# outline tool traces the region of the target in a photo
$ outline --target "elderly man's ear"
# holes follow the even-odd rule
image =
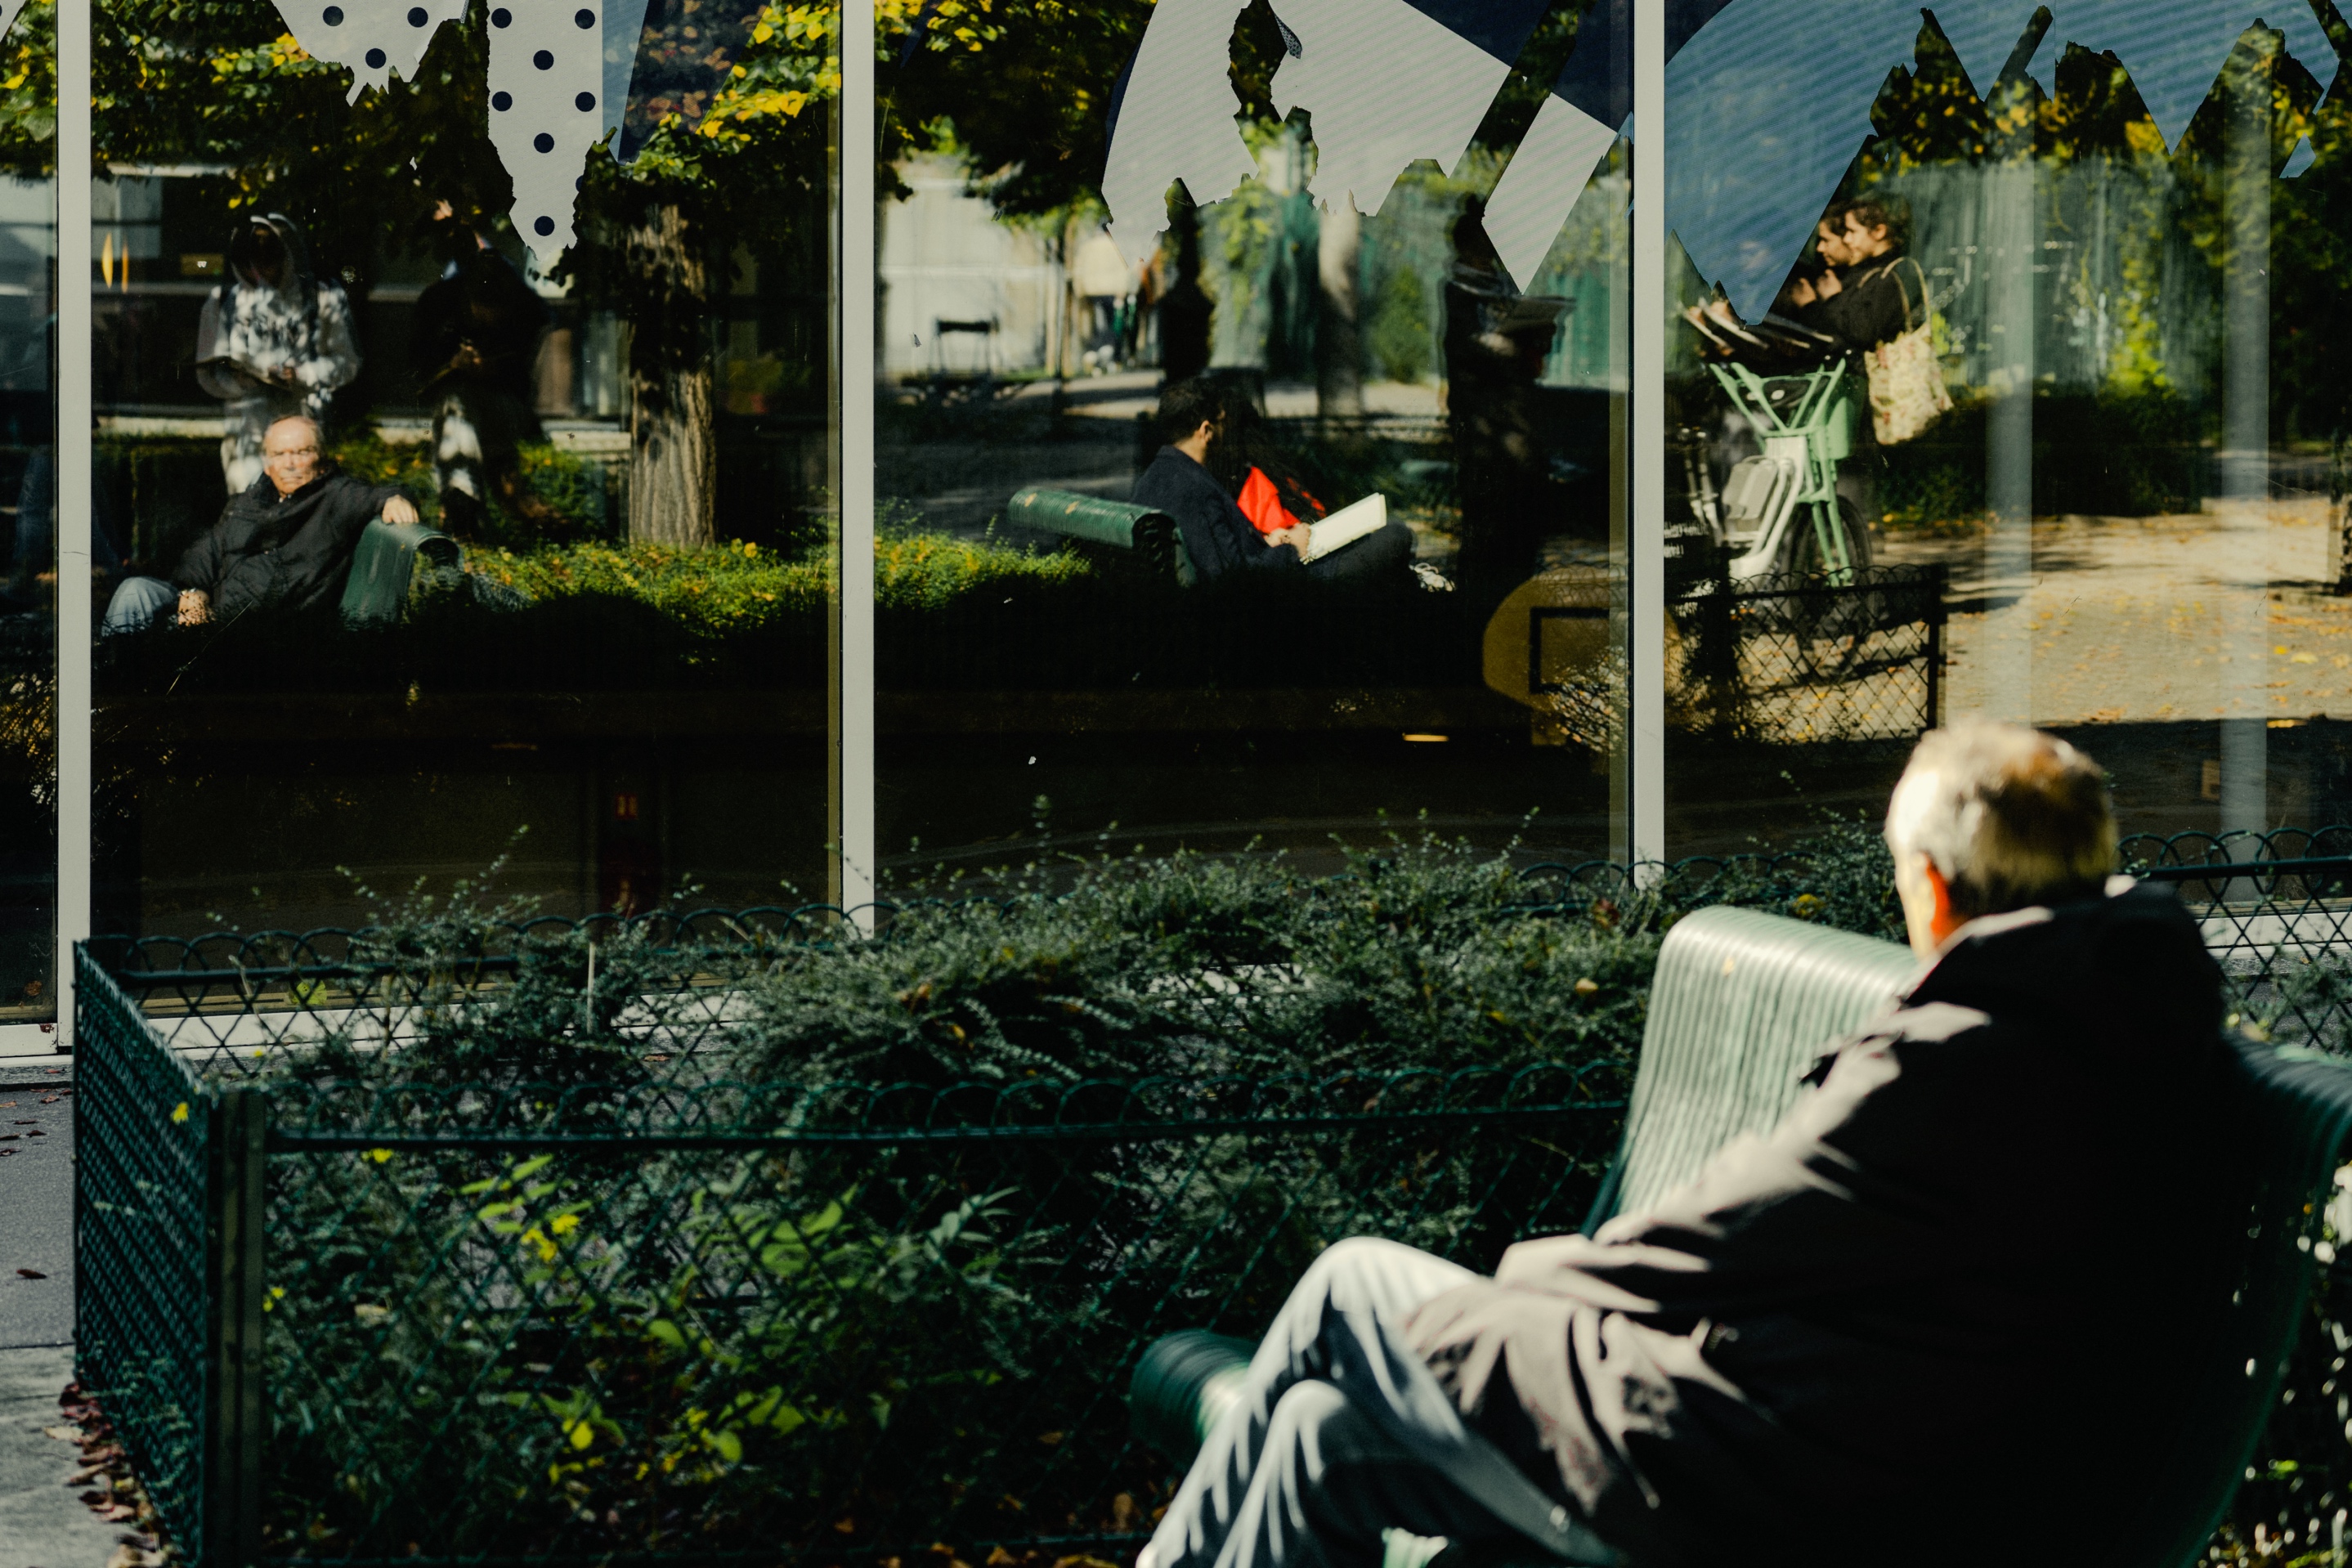
[[[1896,888],[1905,912],[1907,936],[1916,953],[1923,959],[1933,957],[1948,937],[1968,921],[1955,911],[1948,880],[1925,852],[1915,851],[1896,864]]]

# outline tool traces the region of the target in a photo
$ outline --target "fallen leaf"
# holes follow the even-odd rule
[[[85,1434],[79,1426],[46,1426],[41,1429],[45,1436],[54,1439],[78,1443],[83,1440]]]
[[[68,1478],[63,1484],[69,1487],[82,1486],[99,1478],[103,1472],[102,1467],[89,1467],[78,1471]]]
[[[40,1103],[47,1104],[53,1104],[58,1102],[60,1097],[56,1095],[49,1095],[42,1098]]]
[[[47,1278],[46,1274],[37,1270],[20,1267],[15,1271],[21,1277],[30,1279],[44,1279]]]
[[[137,1517],[137,1510],[128,1505],[118,1503],[102,1510],[101,1517],[110,1522],[118,1522],[131,1520]]]
[[[82,1492],[78,1500],[87,1506],[96,1509],[109,1506],[110,1502],[110,1493],[94,1489]]]

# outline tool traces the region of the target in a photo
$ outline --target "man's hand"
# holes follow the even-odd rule
[[[1843,286],[1837,272],[1833,269],[1824,271],[1815,285],[1814,291],[1818,298],[1824,300],[1836,296],[1842,291]]]
[[[394,525],[405,525],[419,522],[419,514],[414,504],[406,497],[395,495],[383,504],[380,515],[385,522]]]
[[[184,627],[205,624],[211,619],[208,595],[203,590],[182,590],[177,603],[177,623]]]
[[[1297,552],[1302,563],[1308,560],[1311,551],[1311,524],[1298,522],[1290,527],[1269,533],[1265,537],[1268,545],[1274,547],[1289,546]]]
[[[1801,308],[1811,306],[1819,297],[1811,280],[1801,278],[1793,282],[1789,292],[1792,302]]]

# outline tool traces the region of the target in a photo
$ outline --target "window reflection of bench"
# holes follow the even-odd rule
[[[934,401],[946,401],[959,397],[992,395],[997,377],[997,338],[1000,325],[993,318],[985,320],[935,319],[931,345],[930,394]],[[960,353],[951,349],[950,339],[978,339],[976,349]]]
[[[341,604],[341,614],[346,624],[353,626],[383,625],[400,620],[407,604],[417,561],[422,558],[430,571],[454,573],[463,571],[464,554],[458,542],[421,523],[392,524],[380,518],[369,521],[359,541]]]
[[[1008,503],[1004,520],[1012,525],[1053,534],[1073,542],[1076,550],[1112,575],[1133,580],[1190,587],[1195,574],[1174,521],[1165,514],[1139,505],[1063,490],[1031,487],[1016,492]]]

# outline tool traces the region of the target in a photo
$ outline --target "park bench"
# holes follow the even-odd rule
[[[2243,1216],[2244,1226],[2213,1225],[2192,1272],[2206,1292],[2200,1323],[2184,1325],[2180,1342],[2209,1345],[2181,1410],[2171,1451],[2136,1499],[2118,1500],[2110,1563],[2116,1568],[2183,1568],[2203,1552],[2243,1474],[2278,1393],[2310,1284],[2315,1231],[2352,1126],[2352,1068],[2311,1050],[2232,1040],[2229,1086],[2211,1109],[2213,1144],[2241,1158],[2213,1212]],[[1800,1076],[1825,1044],[1881,1011],[1916,968],[1912,954],[1896,945],[1748,910],[1717,907],[1685,917],[1666,936],[1655,973],[1640,1066],[1620,1149],[1583,1228],[1589,1235],[1614,1213],[1638,1209],[1696,1172],[1731,1136],[1769,1129],[1798,1096]],[[1252,1342],[1187,1330],[1146,1349],[1130,1384],[1130,1413],[1138,1437],[1184,1463],[1230,1404]],[[1391,1531],[1384,1568],[1422,1568],[1445,1543]],[[2187,1245],[2176,1229],[2160,1244]],[[1528,1560],[1555,1563],[1530,1545]]]
[[[457,541],[421,523],[392,524],[378,517],[367,523],[357,546],[341,604],[341,619],[352,626],[383,625],[398,621],[405,608],[417,560],[422,559],[430,570],[457,573],[463,570],[463,550]]]
[[[1059,489],[1032,487],[1017,491],[1007,504],[1005,521],[1014,526],[1061,536],[1110,572],[1150,582],[1190,587],[1196,575],[1174,520],[1148,507]]]

